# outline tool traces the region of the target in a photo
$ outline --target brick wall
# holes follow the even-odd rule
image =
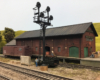
[[[80,37],[76,35],[77,36],[67,36],[61,37],[63,36],[59,37],[56,37],[46,38],[45,46],[51,47],[50,48],[50,54],[52,50],[53,50],[56,55],[59,56],[64,56],[68,57],[69,55],[69,47],[75,46],[79,48],[79,54],[80,52]],[[25,40],[17,40],[17,46],[21,46],[23,41],[25,41],[25,45],[26,43],[29,44],[31,43],[31,45],[27,45],[30,46],[32,48],[33,54],[39,54],[39,39],[31,39],[27,40],[23,39]],[[43,43],[42,45],[43,40],[41,40],[41,53],[43,53]],[[58,47],[62,48],[61,49],[60,53],[59,51],[58,53]],[[36,46],[38,50],[36,52]],[[33,41],[33,45],[31,42]],[[32,45],[34,46],[31,46]],[[80,57],[80,54],[79,55]]]
[[[89,32],[85,32],[82,37],[82,44],[81,48],[82,46],[81,50],[82,58],[84,57],[84,47],[88,47],[88,55],[89,57],[92,53],[93,52],[95,52],[95,37],[94,33]],[[85,37],[85,36],[89,36],[93,37],[93,41],[87,41]],[[91,27],[87,28],[92,31]],[[92,48],[92,52],[90,50],[91,46]],[[92,44],[89,44],[90,43]]]
[[[96,51],[95,50],[95,37],[94,33],[86,32],[82,35],[78,35],[70,36],[64,36],[54,37],[50,37],[46,38],[45,42],[45,46],[51,47],[50,48],[50,54],[52,50],[53,50],[56,55],[59,56],[64,56],[69,57],[69,48],[73,46],[80,48],[79,49],[79,57],[82,57],[83,59],[84,55],[84,47],[88,47],[88,51],[89,55],[88,56],[92,55],[91,54],[90,49],[92,46],[92,52]],[[32,53],[35,54],[39,54],[39,38],[34,38],[36,39],[29,39],[17,40],[16,42],[17,46],[21,46],[22,45],[22,41],[25,41],[25,46],[26,44],[32,48]],[[90,36],[94,38],[93,41],[86,41],[85,35],[86,36]],[[41,40],[41,53],[43,53],[43,43],[42,45],[43,40]],[[62,51],[58,52],[58,47],[62,48],[61,49],[61,50]],[[88,30],[92,30],[90,26],[88,29]],[[89,45],[89,42],[91,42],[91,45]],[[36,46],[38,50],[36,52]]]

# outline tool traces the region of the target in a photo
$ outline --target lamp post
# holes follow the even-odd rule
[[[37,2],[36,6],[37,7],[33,8],[34,12],[34,18],[33,16],[34,20],[33,22],[37,23],[38,24],[42,27],[43,33],[43,64],[45,64],[45,30],[47,26],[51,26],[51,20],[53,20],[53,16],[51,14],[49,17],[50,8],[51,7],[47,6],[46,10],[42,12],[40,12],[40,8],[41,6],[40,2]],[[47,13],[47,16],[44,15],[44,13]],[[36,11],[37,11],[37,12],[36,13]]]

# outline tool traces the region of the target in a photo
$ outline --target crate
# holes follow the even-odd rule
[[[98,58],[98,54],[94,54],[94,57],[97,58]]]
[[[98,56],[100,59],[100,51],[98,51]]]
[[[48,71],[48,66],[40,66],[40,70],[43,71]]]
[[[31,57],[29,56],[20,56],[20,60],[21,64],[24,64],[30,66],[31,64]]]

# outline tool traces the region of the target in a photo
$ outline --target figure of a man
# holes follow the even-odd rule
[[[38,59],[37,58],[35,59],[36,67],[38,66]]]

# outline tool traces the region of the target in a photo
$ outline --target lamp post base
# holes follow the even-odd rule
[[[48,65],[43,63],[41,66],[48,66]]]

